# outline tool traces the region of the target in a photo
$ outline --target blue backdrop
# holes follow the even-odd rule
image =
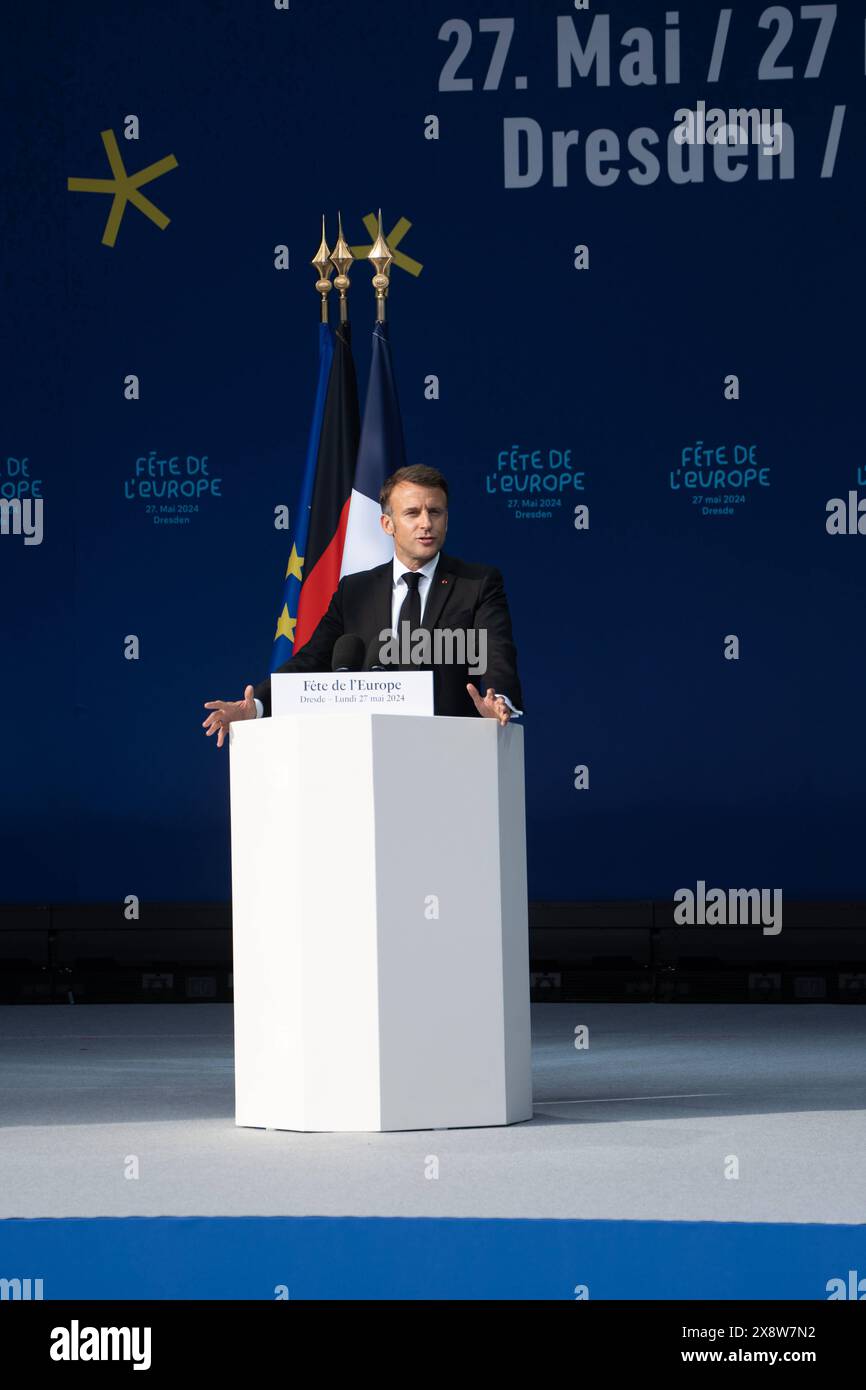
[[[385,231],[409,261],[393,266],[389,316],[410,461],[441,466],[453,486],[448,550],[503,569],[515,626],[525,696],[530,885],[533,898],[669,897],[683,883],[782,887],[787,897],[866,897],[863,824],[866,535],[832,533],[839,507],[866,498],[862,429],[864,18],[858,5],[776,7],[736,0],[729,8],[648,0],[582,12],[567,0],[511,0],[511,4],[234,0],[82,0],[66,6],[4,5],[3,294],[6,347],[0,496],[43,499],[41,545],[2,533],[3,889],[7,901],[225,898],[229,895],[228,756],[200,731],[206,698],[235,698],[267,672],[288,548],[273,509],[296,504],[315,381],[318,304],[311,266],[324,210],[333,246],[338,207],[353,248],[371,243],[364,219],[382,205]],[[782,152],[675,142],[675,112],[699,104],[781,110]],[[164,229],[130,202],[110,247],[102,243],[111,196],[68,188],[68,179],[111,178],[102,132],[112,131],[128,173],[175,156],[141,191],[170,221]],[[349,302],[363,396],[373,315],[369,266],[355,265]],[[146,483],[171,458],[194,493],[167,513]]]

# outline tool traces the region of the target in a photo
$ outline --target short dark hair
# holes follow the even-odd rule
[[[444,492],[447,506],[448,494],[448,484],[443,474],[436,468],[423,465],[413,465],[398,469],[386,479],[382,486],[379,499],[382,512],[387,512],[390,507],[390,499],[393,488],[402,483],[410,483],[429,488],[437,488]]]

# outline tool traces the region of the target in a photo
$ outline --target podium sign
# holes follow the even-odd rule
[[[276,673],[271,678],[272,713],[275,717],[313,713],[356,713],[368,710],[372,713],[422,715],[434,715],[433,671],[383,671],[365,672],[344,671],[323,673]]]

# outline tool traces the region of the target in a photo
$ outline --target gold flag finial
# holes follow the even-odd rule
[[[340,322],[346,322],[348,318],[348,307],[346,295],[350,285],[350,280],[347,272],[354,259],[349,247],[344,239],[341,218],[341,213],[338,212],[338,239],[330,258],[337,271],[334,283],[340,294]]]
[[[328,323],[328,295],[332,288],[330,277],[333,271],[330,257],[331,253],[327,245],[325,233],[325,216],[323,212],[322,219],[322,240],[317,252],[311,263],[319,272],[319,277],[316,283],[316,289],[321,295],[321,322]]]
[[[393,256],[382,232],[382,215],[380,207],[378,218],[378,230],[376,239],[367,255],[375,269],[372,284],[376,294],[376,322],[385,322],[385,302],[390,283],[389,274]]]

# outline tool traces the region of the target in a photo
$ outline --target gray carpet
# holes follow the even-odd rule
[[[508,1128],[355,1135],[315,1135],[240,1129],[233,1124],[232,1009],[230,1005],[0,1007],[0,1217],[119,1215],[391,1215],[828,1222],[862,1223],[866,1217],[866,1143],[864,1059],[866,1008],[849,1006],[541,1005],[533,1007],[534,1120]],[[590,1047],[580,1052],[572,1045],[576,1024],[588,1024]],[[740,1177],[725,1178],[734,1156]],[[138,1177],[125,1177],[134,1155]]]

